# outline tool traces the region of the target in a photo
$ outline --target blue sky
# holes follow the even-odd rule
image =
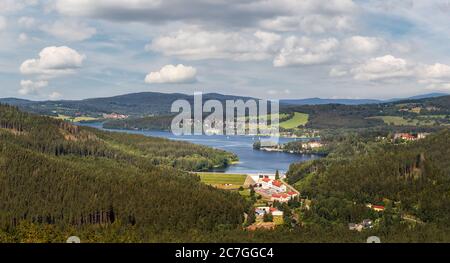
[[[190,1],[176,0],[0,0],[0,97],[17,97],[37,100],[100,97],[147,91],[192,93],[197,91],[244,95],[262,98],[301,98],[312,97],[335,98],[383,98],[402,97],[433,92],[450,92],[450,3],[446,0],[423,1],[403,0],[398,1],[360,0],[197,0]]]

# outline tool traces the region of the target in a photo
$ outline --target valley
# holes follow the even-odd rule
[[[4,189],[0,205],[0,241],[27,242],[59,242],[75,231],[85,242],[262,242],[362,242],[367,235],[378,235],[386,242],[450,240],[450,230],[446,225],[450,213],[446,204],[450,201],[449,160],[449,132],[446,124],[449,111],[448,96],[390,104],[352,105],[316,105],[290,106],[282,109],[282,131],[304,138],[279,138],[284,151],[262,151],[253,148],[258,136],[175,136],[167,131],[134,129],[109,129],[101,122],[83,122],[75,125],[71,116],[39,116],[11,106],[0,105],[0,186]],[[379,116],[394,116],[401,118],[433,119],[437,121],[426,125],[407,121],[408,125],[373,120]],[[320,138],[320,152],[313,149]],[[32,239],[25,238],[30,231],[34,233]]]

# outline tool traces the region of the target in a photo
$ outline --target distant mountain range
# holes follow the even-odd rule
[[[84,115],[100,115],[104,113],[118,113],[133,116],[153,115],[166,114],[170,112],[172,103],[177,100],[182,99],[189,101],[192,105],[195,96],[178,93],[166,94],[168,93],[146,92],[142,92],[111,97],[86,99],[82,100],[37,101],[32,101],[14,98],[8,98],[0,99],[0,103],[14,105],[19,107],[24,110],[41,114],[52,115],[59,114],[71,116]],[[238,96],[211,93],[207,94],[203,94],[203,100],[217,100],[221,102],[228,100],[235,100],[240,99],[244,100],[253,99],[250,97]]]
[[[100,115],[104,113],[118,113],[132,116],[159,115],[169,113],[172,103],[179,99],[184,99],[193,104],[194,96],[180,93],[172,93],[172,94],[152,92],[143,92],[110,97],[79,100],[41,101],[35,101],[13,98],[8,98],[0,99],[0,103],[6,104],[15,105],[24,110],[41,114],[52,115],[58,115],[77,116],[84,115],[93,116]],[[386,103],[407,100],[413,100],[438,97],[448,95],[444,93],[432,93],[406,98],[399,98],[387,100],[365,99],[324,99],[318,98],[281,100],[280,104],[286,106],[313,105],[336,104],[352,105]],[[242,96],[226,95],[215,93],[203,94],[203,100],[209,100],[213,99],[223,102],[227,100],[235,100],[240,99],[247,100],[253,98]]]
[[[368,99],[324,99],[318,98],[296,99],[287,99],[279,101],[281,104],[290,105],[314,105],[335,104],[352,105],[373,104],[384,103],[400,101],[405,100],[413,100],[438,97],[449,95],[445,93],[430,93],[406,98],[395,98],[386,100]]]

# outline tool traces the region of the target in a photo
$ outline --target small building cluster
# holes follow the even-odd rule
[[[296,192],[290,191],[286,193],[274,194],[272,194],[271,199],[271,201],[276,201],[281,203],[288,202],[292,199],[298,196],[298,194]]]
[[[373,221],[369,219],[365,219],[360,223],[356,223],[358,224],[353,223],[349,223],[348,228],[349,226],[349,230],[356,231],[360,232],[365,229],[369,229],[373,227]]]
[[[396,133],[394,136],[394,140],[401,140],[410,141],[414,141],[426,138],[429,134],[430,133],[419,133],[415,134],[405,133]]]
[[[106,119],[126,119],[130,116],[126,115],[114,113],[110,113],[112,114],[103,114],[103,118]]]
[[[294,198],[299,196],[299,193],[294,191],[289,190],[287,186],[279,179],[277,179],[275,175],[270,175],[261,174],[257,175],[248,175],[243,187],[251,187],[259,194],[266,199],[273,202],[275,201],[283,203],[289,201]],[[280,175],[280,179],[285,178],[285,175]]]
[[[305,149],[313,149],[320,148],[324,146],[320,141],[308,141],[310,142],[306,142],[302,143],[302,148]]]
[[[255,215],[258,217],[262,217],[266,214],[270,214],[275,217],[276,216],[283,216],[283,211],[278,210],[277,208],[265,206],[266,207],[256,207],[255,210]]]

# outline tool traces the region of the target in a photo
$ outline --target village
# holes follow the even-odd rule
[[[285,183],[286,175],[280,174],[278,171],[274,174],[266,174],[248,175],[244,183],[244,187],[248,187],[261,198],[255,203],[254,210],[254,215],[255,219],[253,223],[246,228],[249,230],[255,230],[261,228],[268,229],[272,229],[279,225],[284,224],[286,216],[291,216],[289,215],[285,215],[285,212],[278,208],[279,207],[289,202],[301,202],[300,198],[300,193],[291,186]]]
[[[305,211],[311,209],[311,200],[301,196],[300,192],[286,182],[286,175],[277,171],[275,174],[235,174],[213,173],[199,173],[203,182],[210,184],[218,188],[237,191],[244,197],[254,201],[252,213],[246,213],[246,230],[253,231],[260,229],[272,230],[279,226],[287,223],[292,225],[301,224],[300,214]],[[383,200],[383,202],[376,204],[366,203],[365,207],[373,211],[374,215],[373,217],[363,219],[361,222],[352,222],[348,223],[348,230],[360,232],[371,229],[378,224],[379,218],[385,210],[385,203],[393,203],[389,200]],[[420,222],[420,220],[404,214],[401,218],[411,221]]]

